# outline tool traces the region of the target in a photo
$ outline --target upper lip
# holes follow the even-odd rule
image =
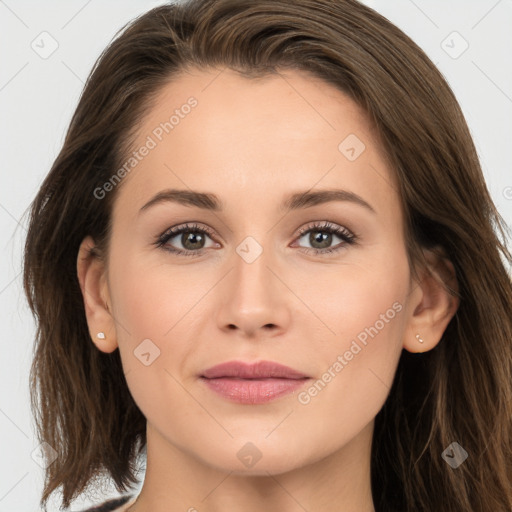
[[[246,363],[242,361],[229,361],[214,366],[204,371],[200,376],[210,379],[224,377],[233,377],[246,379],[269,378],[278,378],[297,379],[308,378],[308,376],[287,366],[271,361],[262,360],[252,363]]]

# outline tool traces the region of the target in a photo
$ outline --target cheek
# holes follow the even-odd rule
[[[158,397],[174,397],[180,391],[171,376],[175,374],[180,361],[184,360],[191,349],[186,338],[198,308],[193,308],[204,292],[182,277],[183,272],[174,272],[170,277],[169,269],[162,265],[152,265],[136,257],[124,257],[117,266],[113,266],[110,275],[111,294],[118,346],[129,388],[136,402],[144,413],[148,413],[145,408],[155,406],[155,400],[159,401]]]
[[[123,339],[129,332],[129,337],[134,341],[146,338],[164,339],[177,324],[183,320],[191,321],[187,314],[194,304],[198,302],[204,293],[204,289],[194,280],[190,279],[190,271],[185,268],[171,271],[169,267],[164,264],[155,264],[141,256],[124,260],[111,271],[112,300],[116,319],[122,328],[117,327],[117,331]]]
[[[321,415],[324,410],[330,411],[332,421],[325,423],[324,427],[331,430],[335,439],[337,429],[341,423],[353,429],[360,428],[372,420],[381,408],[389,393],[401,352],[408,278],[406,257],[403,258],[397,257],[393,265],[376,262],[372,265],[348,266],[340,271],[340,278],[328,288],[329,292],[324,295],[324,304],[317,303],[322,319],[332,332],[322,337],[316,345],[317,360],[322,362],[315,381],[296,398],[312,415]]]
[[[190,408],[190,398],[179,383],[182,379],[179,373],[180,363],[188,358],[191,348],[186,336],[190,326],[190,318],[187,314],[198,299],[198,289],[194,290],[194,286],[186,286],[178,280],[164,278],[166,268],[146,266],[143,271],[126,261],[112,273],[113,302],[116,319],[116,330],[122,363],[130,393],[143,414],[148,418],[161,418],[164,422],[170,408]]]

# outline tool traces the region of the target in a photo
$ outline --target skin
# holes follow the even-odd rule
[[[289,71],[259,80],[243,78],[231,70],[191,70],[167,85],[141,123],[134,149],[141,147],[160,123],[192,96],[199,102],[123,180],[114,204],[111,246],[104,262],[88,254],[95,241],[85,238],[76,262],[92,340],[101,352],[119,350],[130,391],[147,420],[147,469],[142,491],[129,512],[182,510],[214,512],[229,510],[284,512],[315,510],[353,512],[374,511],[370,482],[370,454],[374,422],[388,395],[402,350],[425,352],[435,347],[459,304],[440,284],[453,278],[453,266],[426,251],[427,261],[439,270],[432,275],[420,268],[420,281],[413,280],[405,249],[403,217],[395,181],[375,133],[363,111],[341,91],[303,72]],[[350,348],[353,341],[397,303],[402,307],[354,357],[306,404],[299,401],[297,392],[261,405],[234,404],[209,390],[198,378],[203,370],[226,360],[271,360],[290,366],[311,377],[307,390]],[[178,256],[154,245],[155,238],[169,228],[189,222],[211,229],[214,235],[205,237],[203,254],[195,257]],[[335,201],[287,212],[279,208],[284,197],[293,192],[330,188],[348,190],[362,197],[376,212],[349,201]],[[215,193],[225,205],[224,211],[214,212],[170,202],[163,202],[138,212],[155,194],[169,188]],[[299,229],[324,220],[358,235],[358,245],[348,245],[334,234],[329,247],[340,247],[340,251],[316,255],[306,249],[326,247],[298,233]],[[351,162],[337,147],[351,133],[366,145],[360,156]],[[235,250],[248,235],[256,240],[264,251],[250,264]],[[133,352],[147,338],[160,349],[160,355],[146,367]],[[262,456],[251,468],[242,463],[236,454],[250,441]],[[181,234],[166,243],[184,250]],[[106,332],[105,340],[95,337],[98,331]]]

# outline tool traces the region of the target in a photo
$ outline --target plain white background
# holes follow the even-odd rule
[[[2,328],[0,419],[1,444],[0,511],[37,512],[44,472],[31,455],[38,445],[33,430],[33,423],[29,407],[28,378],[35,328],[22,291],[21,254],[26,228],[24,213],[61,147],[65,132],[85,81],[94,62],[119,28],[135,16],[165,2],[138,0],[122,1],[74,0],[65,2],[0,0],[0,42],[2,50],[0,73],[1,164],[0,169],[0,321]],[[365,0],[366,4],[380,12],[397,25],[422,47],[445,76],[458,98],[477,146],[487,183],[496,205],[508,224],[512,226],[512,31],[512,0],[395,0]],[[96,502],[117,494],[114,487],[106,488],[107,494],[93,497]],[[84,498],[76,501],[70,510],[78,510],[92,502]],[[54,499],[48,510],[59,510]],[[52,45],[58,45],[50,56],[40,54],[52,50]]]

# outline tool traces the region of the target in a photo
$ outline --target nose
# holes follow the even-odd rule
[[[290,320],[290,311],[288,302],[293,295],[286,285],[278,266],[272,257],[270,249],[265,249],[254,261],[234,251],[230,264],[231,270],[224,280],[219,290],[220,297],[217,321],[220,329],[226,332],[234,331],[247,338],[266,338],[276,336],[287,330]]]

